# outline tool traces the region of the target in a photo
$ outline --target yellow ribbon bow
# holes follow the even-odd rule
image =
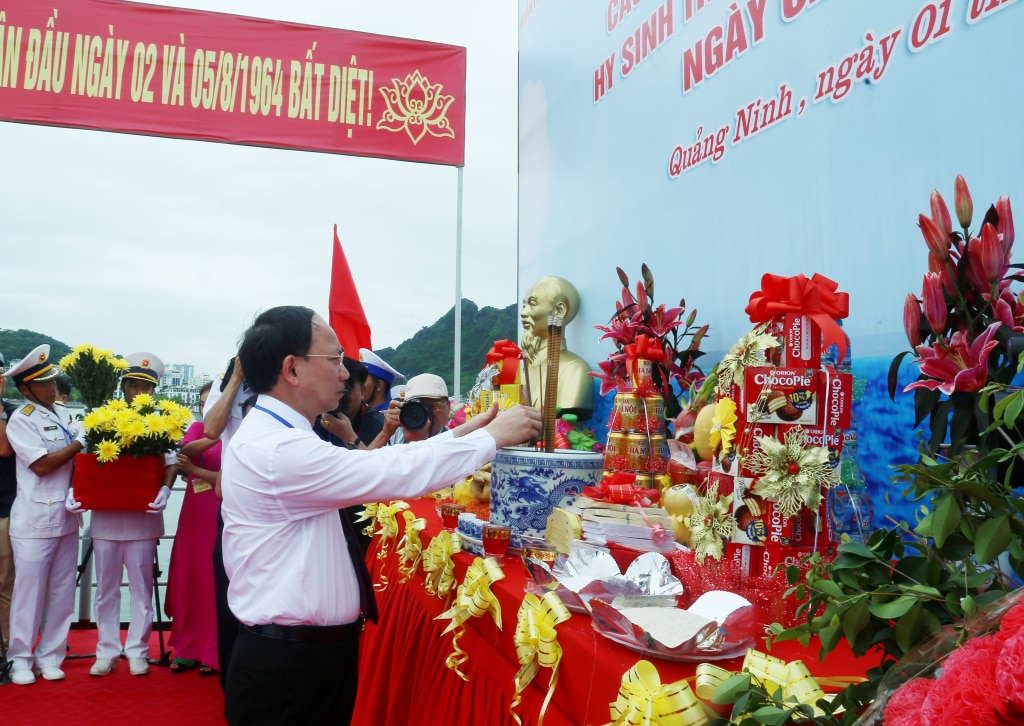
[[[639,660],[623,677],[617,699],[610,707],[613,726],[700,726],[709,722],[703,705],[699,702],[688,684],[683,680],[662,686],[657,668],[647,660]]]
[[[443,530],[434,537],[423,554],[422,565],[425,576],[424,590],[441,598],[446,597],[455,583],[453,555],[461,550],[461,540],[457,534]]]
[[[446,660],[445,665],[466,682],[470,679],[459,669],[468,659],[468,654],[459,647],[458,640],[464,632],[464,623],[471,617],[478,617],[490,612],[498,628],[501,628],[500,603],[490,588],[493,583],[505,578],[505,574],[493,558],[484,559],[476,557],[467,571],[462,584],[458,588],[455,599],[450,608],[434,618],[451,620],[441,635],[455,631],[452,641],[453,651]]]
[[[543,666],[552,669],[547,692],[539,714],[538,726],[542,726],[545,714],[557,684],[558,672],[562,651],[557,638],[556,626],[569,619],[571,614],[554,591],[548,591],[541,597],[531,593],[525,594],[518,615],[518,620],[514,640],[518,659],[521,666],[515,677],[516,692],[508,711],[519,726],[523,723],[515,710],[522,701],[521,693]]]
[[[816,705],[818,700],[826,697],[818,681],[810,673],[802,661],[796,660],[788,663],[780,659],[749,648],[740,671],[748,673],[766,686],[770,692],[777,688],[781,690],[781,699],[812,706],[817,716],[823,713]],[[696,670],[697,694],[709,701],[719,685],[734,674],[713,664],[701,663]]]
[[[407,510],[402,513],[406,523],[404,536],[399,543],[397,551],[399,558],[398,570],[402,577],[402,582],[406,582],[417,570],[423,557],[423,552],[420,534],[426,526],[425,518],[416,518],[412,512]]]
[[[385,560],[388,554],[391,540],[397,539],[399,529],[397,519],[398,512],[409,510],[409,505],[405,502],[400,500],[386,504],[377,504],[376,513],[377,534],[380,538],[381,545],[376,558],[381,561],[380,570],[377,580],[374,584],[374,589],[379,592],[386,590],[389,584],[389,579],[384,572]]]
[[[370,523],[361,531],[365,534],[371,537],[375,534],[374,527],[376,521],[377,511],[379,506],[376,502],[365,505],[363,510],[359,512],[359,516],[355,521],[357,523],[366,521]]]

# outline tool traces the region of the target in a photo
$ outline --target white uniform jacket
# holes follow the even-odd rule
[[[80,523],[79,517],[67,512],[64,505],[72,477],[73,459],[41,478],[31,470],[30,465],[47,454],[58,451],[73,442],[78,432],[77,424],[68,425],[69,415],[64,405],[54,404],[54,412],[29,402],[17,409],[8,422],[7,435],[16,455],[17,496],[11,510],[10,536],[22,538],[53,538],[76,532]]]

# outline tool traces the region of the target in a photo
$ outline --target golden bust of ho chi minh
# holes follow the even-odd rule
[[[547,276],[537,281],[526,293],[522,305],[521,320],[523,328],[522,345],[526,366],[531,404],[540,409],[544,400],[547,380],[548,316],[557,315],[563,317],[563,326],[567,326],[577,315],[579,308],[579,294],[571,283],[561,277]],[[557,404],[561,413],[574,413],[581,420],[589,419],[594,407],[593,378],[588,375],[591,368],[585,361],[566,348],[564,334],[559,357]]]

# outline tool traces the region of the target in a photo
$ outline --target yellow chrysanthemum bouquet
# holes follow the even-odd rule
[[[87,451],[96,455],[98,463],[110,462],[121,456],[159,456],[178,447],[193,418],[189,409],[169,400],[156,400],[149,394],[137,394],[130,405],[122,400],[112,400],[88,413],[82,423],[86,433]]]
[[[71,353],[60,360],[59,365],[63,373],[70,378],[75,388],[79,390],[88,409],[95,409],[114,395],[121,375],[128,365],[124,359],[114,355],[112,351],[98,348],[87,343],[74,347]]]

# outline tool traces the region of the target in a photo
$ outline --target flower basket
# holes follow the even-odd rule
[[[154,501],[161,486],[164,467],[163,459],[155,456],[122,457],[100,465],[95,455],[79,453],[76,457],[72,483],[76,500],[80,502],[86,510],[146,511],[149,503]]]

